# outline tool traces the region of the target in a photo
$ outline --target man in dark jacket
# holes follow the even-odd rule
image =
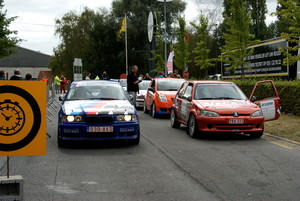
[[[139,66],[136,65],[132,66],[132,68],[131,73],[127,75],[127,92],[133,96],[133,101],[132,101],[135,107],[136,105],[136,98],[138,92],[139,94],[139,85],[138,85],[140,81],[139,81],[138,77],[139,77],[137,73],[138,69],[138,67]]]
[[[102,74],[102,77],[101,75],[100,80],[110,80],[109,75],[108,77],[106,72],[105,70]]]
[[[21,76],[19,75],[21,74],[19,69],[15,69],[17,70],[14,70],[14,74],[15,75],[11,76],[10,80],[23,80]]]

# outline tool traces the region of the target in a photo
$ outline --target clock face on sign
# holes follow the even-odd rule
[[[19,104],[18,102],[13,102],[9,99],[6,99],[2,102],[0,102],[0,135],[8,136],[13,135],[19,132],[23,127],[25,123],[25,114],[22,108]]]
[[[30,144],[36,137],[40,129],[42,120],[42,113],[38,103],[32,95],[28,92],[20,87],[11,85],[2,85],[0,88],[0,151],[5,151],[9,152],[18,150],[23,148]]]

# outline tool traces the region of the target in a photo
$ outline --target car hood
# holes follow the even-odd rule
[[[105,100],[101,101],[97,100],[98,101],[92,100],[84,100],[82,101],[65,101],[63,105],[62,106],[62,110],[65,115],[99,115],[104,114],[102,115],[109,114],[135,114],[136,112],[135,108],[126,100]]]
[[[235,111],[246,112],[250,110],[250,111],[254,111],[259,109],[261,108],[257,105],[253,103],[248,100],[195,100],[196,105],[206,110],[216,111],[217,110],[222,113],[223,112],[228,113],[228,111],[234,112]]]
[[[158,94],[161,94],[173,96],[175,97],[175,96],[177,92],[178,91],[158,91]]]

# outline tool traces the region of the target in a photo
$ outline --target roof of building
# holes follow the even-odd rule
[[[50,61],[50,55],[45,54],[40,52],[35,51],[20,47],[17,47],[12,49],[16,49],[18,52],[7,57],[0,59],[0,67],[11,67],[15,68],[24,67],[34,67],[32,68],[39,67],[46,67],[49,65]]]

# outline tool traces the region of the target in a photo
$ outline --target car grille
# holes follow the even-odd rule
[[[240,130],[250,130],[254,128],[256,126],[253,124],[216,124],[216,128],[218,129],[227,130],[239,129]]]
[[[103,123],[101,124],[113,123],[113,116],[87,116],[87,124],[96,124]]]

